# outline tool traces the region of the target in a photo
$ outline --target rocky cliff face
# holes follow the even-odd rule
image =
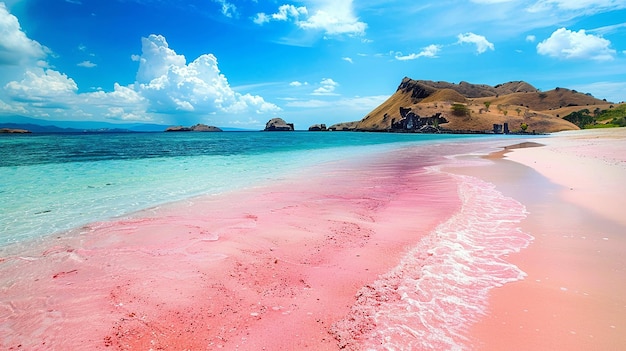
[[[285,122],[282,118],[273,118],[266,123],[265,131],[293,131],[294,129],[294,124]]]

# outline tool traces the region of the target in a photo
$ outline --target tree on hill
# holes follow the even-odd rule
[[[576,125],[580,128],[584,128],[589,125],[597,123],[594,117],[590,115],[590,111],[587,109],[581,109],[583,110],[576,111],[569,114],[562,119],[564,119]]]
[[[522,123],[521,122],[520,127],[522,131],[522,132],[526,132],[528,128],[528,124],[524,123]]]
[[[466,105],[457,103],[456,103],[451,106],[452,112],[454,115],[459,116],[467,116],[470,114],[470,110],[469,109]]]

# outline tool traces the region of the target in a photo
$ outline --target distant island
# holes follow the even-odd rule
[[[223,130],[219,128],[214,126],[210,126],[203,124],[197,124],[195,125],[190,127],[176,126],[172,126],[165,129],[165,132],[222,132]]]
[[[25,129],[20,129],[4,128],[0,128],[0,133],[9,134],[26,134],[33,133],[29,130]]]

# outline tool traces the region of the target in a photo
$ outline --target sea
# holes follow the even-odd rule
[[[73,349],[77,347],[123,345],[140,340],[132,334],[116,333],[114,327],[137,322],[131,299],[122,304],[121,292],[141,294],[141,299],[173,288],[202,286],[197,270],[210,264],[205,256],[192,254],[220,235],[199,239],[181,255],[174,247],[148,248],[151,239],[143,240],[125,235],[142,227],[159,231],[176,247],[172,219],[131,215],[149,209],[230,194],[309,178],[334,188],[330,192],[301,190],[290,195],[266,194],[271,196],[317,196],[293,210],[281,203],[294,219],[316,213],[332,217],[332,205],[368,223],[381,204],[408,196],[391,211],[407,211],[406,223],[421,220],[410,211],[433,213],[443,201],[460,201],[459,211],[448,218],[435,218],[440,224],[430,233],[415,234],[419,239],[394,268],[363,288],[375,290],[376,295],[396,298],[358,300],[344,320],[333,326],[336,340],[348,349],[428,350],[432,349],[471,350],[465,333],[469,325],[486,312],[488,292],[493,288],[524,278],[524,272],[502,258],[529,245],[532,238],[519,230],[519,222],[526,217],[524,205],[499,193],[494,185],[470,176],[446,173],[443,164],[460,166],[475,163],[478,156],[518,142],[518,136],[336,132],[241,132],[205,133],[108,133],[0,135],[0,292],[0,347],[43,349]],[[80,237],[88,241],[71,248],[56,243],[66,235],[74,235],[81,227],[104,238]],[[180,328],[179,343],[193,349],[193,344],[183,344],[212,331],[195,332],[193,320]],[[246,214],[229,232],[251,231],[254,214]],[[171,323],[154,317],[138,326],[148,336],[159,323]],[[93,323],[91,331],[72,333],[73,328],[86,322]],[[166,347],[165,334],[150,340],[151,346]],[[165,304],[139,304],[140,308],[162,311]],[[233,348],[252,349],[244,335]],[[201,225],[225,225],[234,219],[226,218]],[[377,322],[362,321],[363,311]],[[161,280],[147,279],[151,274],[167,276]],[[354,330],[368,330],[367,335],[354,336]],[[182,272],[197,264],[189,277]],[[288,230],[304,230],[294,222]],[[193,226],[200,236],[207,233]],[[169,261],[167,269],[157,265]],[[210,299],[201,303],[212,306]],[[92,315],[87,322],[85,312]]]
[[[106,133],[6,135],[0,137],[0,246],[54,234],[88,223],[115,217],[167,202],[176,201],[203,194],[216,194],[236,189],[256,186],[267,180],[275,179],[308,166],[374,152],[379,152],[402,146],[452,142],[481,138],[475,136],[453,135],[328,132],[255,132],[190,133]]]

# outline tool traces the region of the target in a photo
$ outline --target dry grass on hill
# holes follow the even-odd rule
[[[521,81],[501,84],[494,87],[483,85],[475,85],[464,82],[457,84],[443,82],[417,81],[405,77],[395,93],[382,104],[373,110],[357,124],[357,130],[378,131],[388,130],[393,122],[401,119],[399,108],[411,108],[413,112],[422,117],[429,117],[439,113],[449,121],[439,126],[444,129],[458,131],[488,132],[493,130],[493,125],[507,123],[512,132],[520,130],[520,124],[524,123],[528,125],[528,131],[549,132],[578,129],[578,127],[561,118],[572,112],[587,108],[592,112],[595,108],[606,109],[611,105],[605,101],[569,89],[559,88],[541,93],[529,84]],[[453,103],[461,103],[467,107],[469,114],[465,116],[455,116],[452,112]],[[478,97],[471,98],[468,94]]]
[[[420,103],[439,102],[443,101],[463,103],[467,102],[467,99],[462,95],[456,91],[451,89],[442,89],[423,99]]]

